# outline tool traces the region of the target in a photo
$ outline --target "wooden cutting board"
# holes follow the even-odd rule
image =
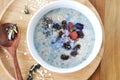
[[[37,5],[33,7],[31,7],[30,12],[32,12],[28,15],[25,15],[23,11],[24,7],[24,4],[25,6],[27,1],[23,0],[16,0],[16,2],[15,0],[11,6],[9,6],[9,7],[5,13],[2,19],[2,23],[9,22],[16,23],[19,27],[21,31],[21,38],[20,42],[17,53],[18,52],[17,56],[18,54],[18,59],[19,63],[23,78],[25,79],[23,80],[26,80],[28,73],[28,71],[31,65],[37,62],[31,57],[30,53],[27,47],[26,40],[26,34],[27,26],[29,21],[33,15],[37,10],[37,9],[50,2],[54,0],[44,0],[40,2],[42,3],[38,4],[37,4],[32,0],[30,0],[34,2],[27,2],[29,3],[28,5],[32,6],[32,4]],[[85,80],[89,78],[93,73],[96,69],[100,62],[103,54],[104,48],[104,41],[103,39],[103,44],[99,53],[93,62],[89,65],[83,69],[79,71],[73,73],[67,74],[59,74],[47,71],[49,72],[47,73],[53,74],[51,75],[52,79],[57,80]],[[0,52],[1,60],[1,64],[5,70],[11,78],[11,80],[15,79],[14,78],[13,63],[12,65],[11,57],[6,53],[8,52],[4,51],[1,47]],[[101,18],[100,20],[100,18],[94,7],[92,5],[89,0],[77,0],[77,1],[82,3],[89,7],[90,9],[94,11],[94,12],[100,21],[102,26]],[[100,9],[99,11],[101,12]],[[102,14],[101,16],[103,16]],[[103,17],[102,18],[103,20]]]

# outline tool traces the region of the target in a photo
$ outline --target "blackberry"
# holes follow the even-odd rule
[[[78,37],[79,38],[84,38],[84,34],[83,31],[77,31]]]
[[[77,50],[73,51],[70,53],[72,57],[73,55],[74,57],[79,53],[76,51]]]
[[[72,49],[71,48],[70,42],[68,41],[69,42],[63,43],[63,47],[68,50]]]
[[[69,58],[69,56],[64,54],[62,54],[61,57],[62,60],[68,60]]]

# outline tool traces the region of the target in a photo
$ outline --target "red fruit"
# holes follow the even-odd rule
[[[76,40],[78,39],[78,36],[77,31],[73,31],[72,33],[71,31],[69,35],[71,39]]]
[[[71,31],[73,24],[74,23],[70,22],[68,24],[68,31]]]

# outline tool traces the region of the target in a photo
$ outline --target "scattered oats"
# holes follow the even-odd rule
[[[27,55],[27,52],[24,52],[24,55]]]
[[[33,16],[32,14],[31,17]]]
[[[29,8],[33,11],[36,11],[36,8],[32,7]]]
[[[7,50],[4,49],[4,52],[7,53]]]
[[[20,20],[24,19],[22,18],[24,17],[20,16]]]
[[[6,58],[9,58],[8,54],[7,56],[6,54]]]
[[[53,74],[49,73],[48,76],[51,76]]]
[[[49,72],[45,69],[44,72],[45,73]]]

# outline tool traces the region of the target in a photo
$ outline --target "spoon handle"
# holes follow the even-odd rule
[[[10,50],[9,48],[8,50],[12,57],[14,65],[14,68],[16,80],[23,80],[22,76],[18,62],[16,53],[16,49],[13,48],[13,46]]]

